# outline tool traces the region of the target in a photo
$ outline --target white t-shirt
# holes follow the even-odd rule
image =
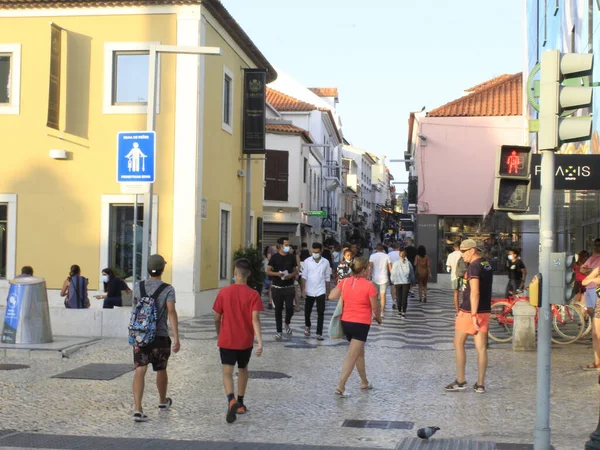
[[[388,253],[388,256],[392,265],[397,261],[400,259],[400,251],[392,251]]]
[[[451,268],[451,280],[456,280],[457,278],[456,271],[458,262],[462,256],[462,253],[458,250],[457,250],[448,255],[446,266],[452,267]]]
[[[390,259],[386,253],[380,252],[376,252],[370,256],[369,261],[371,263],[373,263],[372,277],[372,281],[377,284],[383,284],[388,282],[388,278]]]

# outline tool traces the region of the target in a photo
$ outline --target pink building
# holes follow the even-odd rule
[[[524,105],[522,79],[522,74],[502,75],[465,91],[465,96],[426,113],[412,114],[409,121],[409,137],[408,150],[414,163],[411,169],[412,179],[416,179],[416,197],[417,225],[417,244],[425,246],[430,257],[436,264],[438,272],[445,270],[446,255],[452,251],[452,243],[467,238],[475,239],[484,247],[497,272],[503,273],[507,249],[521,246],[521,235],[520,224],[512,223],[505,214],[493,212],[493,205],[496,151],[503,144],[525,145],[528,140],[526,122],[522,113]]]

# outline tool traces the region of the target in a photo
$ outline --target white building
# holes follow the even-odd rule
[[[356,165],[358,203],[357,210],[359,218],[362,219],[362,224],[363,231],[367,231],[372,232],[373,228],[374,212],[373,186],[372,178],[373,166],[377,164],[376,156],[370,154],[364,150],[348,145],[343,145],[342,150],[342,154],[343,158],[352,159]]]
[[[330,108],[314,104],[327,102],[307,89],[290,82],[281,86],[289,91],[302,92],[305,97],[312,97],[312,104],[270,87],[267,90],[268,115],[267,132],[267,151],[265,164],[264,245],[272,245],[279,237],[288,236],[293,243],[323,241],[329,237],[340,240],[340,192],[342,187],[340,157],[338,147],[343,139],[337,125],[338,121]]]

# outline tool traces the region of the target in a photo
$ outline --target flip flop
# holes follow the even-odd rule
[[[347,398],[351,395],[346,391],[343,392],[338,389],[336,389],[335,394],[337,397],[342,398]]]
[[[373,390],[373,386],[370,382],[368,385],[363,387],[362,385],[360,389],[363,391]]]
[[[583,370],[586,371],[600,371],[600,365],[595,365],[597,364],[593,363],[582,367]]]

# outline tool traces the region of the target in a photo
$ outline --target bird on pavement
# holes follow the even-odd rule
[[[438,427],[434,426],[432,427],[428,427],[419,429],[417,432],[417,436],[422,439],[427,440],[433,436],[440,428]]]

